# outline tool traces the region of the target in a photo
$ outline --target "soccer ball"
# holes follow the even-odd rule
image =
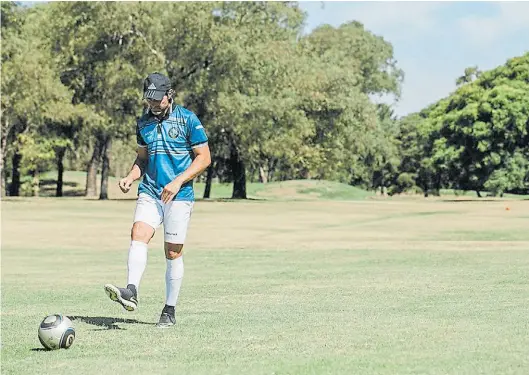
[[[63,348],[68,349],[73,343],[75,339],[75,330],[71,321],[68,317],[61,314],[48,315],[40,324],[38,331],[38,337],[43,347],[49,350],[54,350]]]

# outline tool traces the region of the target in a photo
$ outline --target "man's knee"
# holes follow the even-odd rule
[[[148,243],[153,236],[154,234],[154,229],[149,225],[143,222],[139,221],[134,223],[131,232],[131,239],[135,241],[139,241],[143,242]]]
[[[183,244],[175,244],[166,242],[165,245],[165,251],[166,259],[174,260],[183,255]]]

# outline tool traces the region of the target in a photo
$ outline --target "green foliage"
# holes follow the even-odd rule
[[[124,174],[133,159],[135,119],[142,111],[142,81],[149,72],[160,71],[171,76],[179,102],[196,112],[208,131],[213,157],[213,175],[223,182],[238,181],[247,173],[249,180],[327,179],[397,194],[420,189],[426,194],[439,194],[443,188],[462,190],[487,190],[494,194],[528,191],[529,54],[508,60],[505,65],[486,72],[470,66],[457,80],[458,88],[452,94],[418,113],[397,120],[389,106],[373,103],[373,96],[388,94],[399,98],[404,73],[397,66],[390,43],[366,30],[360,22],[352,21],[337,27],[323,25],[305,36],[302,31],[306,16],[295,2],[174,2],[170,3],[60,2],[40,4],[27,8],[12,2],[2,2],[2,173],[13,155],[21,161],[20,170],[24,175],[53,169],[53,160],[70,154],[70,165],[82,167],[89,161],[97,164],[114,142],[113,165],[102,164],[114,174]]]
[[[52,3],[47,9],[49,16],[48,36],[56,54],[55,61],[59,66],[62,82],[74,92],[73,103],[85,103],[93,113],[90,125],[90,134],[117,137],[126,137],[134,134],[134,119],[138,114],[138,110],[141,106],[141,94],[142,80],[157,61],[157,56],[152,54],[150,44],[144,39],[143,30],[151,26],[148,22],[155,23],[152,19],[142,17],[142,4],[113,2],[101,3],[73,2],[75,3]],[[75,28],[68,27],[73,23]]]
[[[501,195],[507,191],[525,192],[529,188],[527,162],[529,131],[529,53],[522,56],[510,59],[504,65],[490,71],[480,72],[475,68],[470,68],[465,71],[465,76],[469,79],[460,79],[464,84],[448,97],[436,103],[418,114],[414,114],[400,120],[401,160],[400,173],[413,173],[416,184],[426,193],[430,191],[439,192],[442,187],[460,190],[490,191],[491,195]]]
[[[43,37],[40,27],[46,18],[44,14],[37,9],[25,10],[14,7],[10,10],[17,16],[10,16],[12,27],[6,31],[3,43],[6,47],[2,54],[2,160],[4,164],[7,157],[14,153],[22,156],[21,172],[26,173],[44,168],[53,153],[52,149],[58,147],[62,144],[69,145],[74,139],[74,129],[90,116],[83,105],[72,105],[72,92],[61,83],[59,72],[54,65],[49,41]]]
[[[306,38],[307,46],[313,54],[317,56],[330,67],[335,67],[335,71],[346,70],[349,74],[336,77],[346,81],[354,87],[358,87],[361,92],[368,94],[382,94],[391,93],[400,96],[400,83],[403,78],[403,72],[396,67],[396,62],[393,58],[393,47],[381,37],[368,32],[360,22],[353,21],[344,24],[337,28],[327,25],[317,28]]]
[[[387,146],[391,143],[391,122],[379,121],[376,107],[369,98],[369,94],[399,93],[402,73],[394,64],[392,46],[353,21],[338,28],[323,26],[309,35],[301,36],[305,16],[296,3],[228,2],[184,3],[120,3],[61,2],[33,6],[25,37],[32,42],[19,51],[16,43],[8,43],[7,53],[13,48],[18,59],[11,63],[23,70],[16,76],[7,72],[4,92],[8,94],[3,109],[17,113],[30,106],[46,109],[26,121],[32,127],[20,127],[36,134],[43,129],[53,139],[63,138],[73,140],[67,147],[73,151],[89,149],[96,139],[104,143],[118,137],[125,145],[134,133],[134,118],[140,113],[142,80],[149,71],[157,70],[168,73],[172,78],[179,100],[196,112],[205,124],[210,136],[217,176],[229,181],[234,155],[237,163],[244,163],[250,172],[260,170],[270,180],[294,178],[328,178],[370,186],[386,181],[394,163]],[[31,70],[40,80],[41,96],[27,96],[21,86],[8,86],[21,77],[29,80]],[[40,149],[34,149],[35,155],[45,155],[50,148],[45,141]],[[4,17],[15,20],[14,12],[6,12]],[[47,157],[41,159],[41,168],[45,168]],[[377,143],[378,138],[386,140],[384,144]],[[23,147],[35,148],[30,142]],[[29,49],[41,52],[28,54]]]
[[[18,136],[17,140],[22,157],[23,163],[22,172],[27,173],[46,170],[50,166],[50,162],[55,158],[55,147],[66,147],[72,144],[69,140],[48,138],[40,136],[37,134],[31,134],[25,133]]]
[[[529,153],[522,154],[520,151],[516,151],[512,157],[509,157],[502,167],[494,170],[488,180],[484,183],[484,188],[495,196],[503,196],[504,192],[509,191],[519,191],[521,192],[529,186]]]
[[[469,67],[465,69],[464,74],[457,79],[456,83],[458,86],[463,84],[472,82],[473,81],[480,76],[482,72],[479,70],[477,66],[472,66],[474,67]]]
[[[449,98],[444,112],[434,116],[430,115],[430,120],[439,131],[439,138],[434,141],[432,156],[438,166],[444,166],[454,188],[481,191],[485,186],[506,187],[511,186],[524,187],[524,173],[509,174],[515,181],[505,184],[499,182],[507,170],[513,171],[519,168],[524,168],[524,164],[512,161],[521,159],[514,154],[526,154],[529,117],[529,81],[526,72],[529,68],[529,53],[522,57],[509,60],[506,65],[489,72],[484,73],[472,83],[461,87]]]

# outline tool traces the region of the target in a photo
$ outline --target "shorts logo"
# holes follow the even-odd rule
[[[172,127],[171,127],[168,133],[168,134],[171,138],[175,139],[177,138],[179,134],[178,127],[174,126]]]

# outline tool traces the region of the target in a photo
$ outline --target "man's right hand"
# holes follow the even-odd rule
[[[122,178],[119,182],[119,186],[123,193],[128,193],[132,185],[133,181],[133,180],[128,177],[124,177],[126,178]]]

